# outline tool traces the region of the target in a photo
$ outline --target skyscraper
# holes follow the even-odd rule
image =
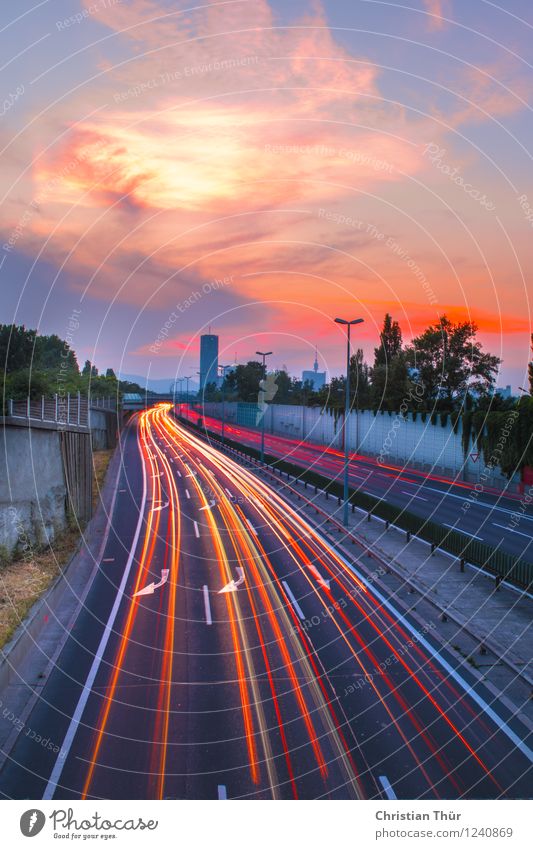
[[[201,335],[200,360],[200,392],[204,389],[205,385],[209,383],[217,383],[218,377],[218,367],[219,339],[218,335],[210,334]]]

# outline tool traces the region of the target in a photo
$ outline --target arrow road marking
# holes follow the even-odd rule
[[[232,580],[224,587],[217,594],[222,594],[237,591],[239,586],[243,584],[245,580],[244,571],[241,567],[237,567],[236,570],[238,577],[238,581]]]
[[[158,583],[153,582],[133,595],[133,597],[154,594],[155,589],[159,588],[165,584],[168,580],[169,573],[169,569],[165,569],[161,571],[161,579]]]
[[[319,585],[324,588],[330,590],[330,582],[324,579],[316,568],[316,567],[309,563],[307,565],[309,569],[316,579]]]
[[[160,506],[152,508],[152,512],[157,512],[162,510],[169,506],[169,501],[164,502],[166,503],[160,505]]]
[[[199,508],[199,512],[204,511],[211,510],[214,505],[215,507],[216,501],[214,500],[212,500],[209,504],[201,508]]]

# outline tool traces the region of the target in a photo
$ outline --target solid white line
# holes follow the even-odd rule
[[[189,498],[191,497],[189,492],[187,488],[185,491],[187,499],[191,499]]]
[[[418,644],[422,645],[442,667],[460,686],[481,709],[533,764],[533,752],[513,730],[496,712],[474,688],[474,685],[468,683],[462,675],[448,663],[442,655],[422,634],[374,585],[371,590],[375,596],[411,634],[416,636]],[[336,554],[366,587],[368,582],[364,574],[355,567],[340,551]],[[330,545],[320,533],[315,531],[323,541],[325,545]]]
[[[502,507],[484,502],[472,499],[467,495],[464,496],[442,491],[433,487],[422,485],[422,490],[426,490],[438,493],[439,494],[444,497],[448,497],[458,499],[473,505],[486,508],[488,509],[506,513],[512,515],[515,511],[511,509]],[[533,521],[533,517],[523,517],[529,521]]]
[[[531,534],[526,534],[522,532],[512,529],[507,526],[504,526],[495,522],[491,522],[495,526],[516,534],[523,536],[531,540],[532,538]]]
[[[221,800],[227,800],[227,790],[225,785],[218,785],[218,799]]]
[[[451,525],[443,522],[443,526],[459,532],[460,533],[471,537],[480,541],[484,541],[482,540],[484,539],[471,533],[461,529],[456,526]]]
[[[195,520],[194,522],[194,527],[195,535],[198,539],[200,536],[200,534],[198,524]]]
[[[209,596],[209,590],[207,585],[203,585],[203,592],[204,602],[206,621],[207,625],[212,625],[212,617]]]
[[[387,777],[385,776],[379,776],[379,780],[383,788],[386,795],[389,800],[396,800],[397,797]]]
[[[402,491],[401,492],[406,495],[410,498],[414,498],[425,501],[426,502],[429,500],[427,499],[422,497],[408,492]]]
[[[305,615],[302,610],[292,591],[286,581],[282,581],[282,585],[284,586],[286,592],[289,597],[294,608],[297,614],[301,620],[305,620]]]
[[[88,675],[68,728],[57,759],[43,794],[43,799],[52,799],[59,781],[94,683],[99,668],[110,637],[117,614],[124,595],[125,588],[131,569],[144,519],[144,514],[147,498],[147,483],[145,466],[142,462],[143,478],[143,494],[135,533],[128,559],[116,597]],[[137,439],[139,443],[139,434]]]

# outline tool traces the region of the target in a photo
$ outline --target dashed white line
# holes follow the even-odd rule
[[[198,539],[200,536],[200,534],[198,524],[195,520],[194,522],[194,527],[195,535]]]
[[[386,776],[379,776],[379,780],[388,799],[391,800],[396,800],[397,797],[390,783],[390,782]]]
[[[528,534],[518,531],[507,526],[504,526],[500,524],[493,522],[491,523],[495,526],[516,534],[523,536],[531,540],[532,538],[531,534]]]
[[[429,500],[427,499],[422,497],[405,491],[401,491],[403,495],[404,494],[406,495],[410,498],[413,498],[425,501],[426,502]]]
[[[282,584],[286,592],[289,597],[294,608],[298,616],[301,620],[305,620],[305,616],[299,604],[286,581],[282,581]]]
[[[181,479],[182,476],[182,473],[178,470],[176,470],[178,475]]]
[[[212,625],[212,617],[209,596],[209,590],[207,585],[203,585],[203,590],[204,604],[206,620],[207,625]]]
[[[249,528],[253,534],[257,536],[257,532],[256,530],[250,521],[246,518],[245,519],[245,520]]]
[[[187,499],[190,499],[191,497],[188,489],[186,489],[185,492]]]
[[[445,523],[443,523],[444,526],[457,531],[460,533],[481,541],[483,541],[483,538],[459,528],[456,526]]]
[[[227,790],[225,785],[218,785],[218,799],[221,800],[227,800]]]

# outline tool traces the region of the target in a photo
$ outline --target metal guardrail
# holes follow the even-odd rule
[[[39,399],[32,399],[18,400],[8,399],[8,416],[15,418],[26,419],[66,425],[77,425],[83,427],[89,427],[89,409],[99,409],[112,411],[116,409],[116,399],[111,397],[105,398],[88,398],[79,394],[65,393],[47,397],[43,396]]]

